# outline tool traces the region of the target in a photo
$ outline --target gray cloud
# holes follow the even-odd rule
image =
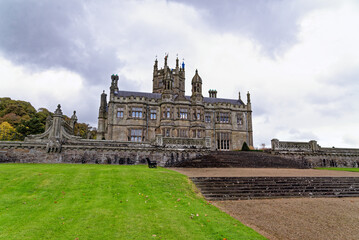
[[[304,2],[299,3],[294,1],[270,0],[259,0],[255,1],[239,0],[235,1],[229,0],[224,0],[220,1],[214,0],[202,0],[198,1],[186,0],[174,0],[172,1],[181,2],[193,6],[201,10],[202,14],[210,24],[216,31],[229,32],[235,32],[246,35],[260,45],[262,52],[272,57],[280,55],[297,42],[297,33],[299,28],[298,23],[302,16],[310,10],[316,7],[320,3],[312,3],[308,4]]]
[[[85,2],[69,0],[55,2],[50,0],[45,0],[39,1],[35,0],[23,1],[4,0],[0,2],[0,52],[8,59],[17,64],[26,66],[35,71],[39,71],[52,68],[64,68],[77,73],[84,77],[88,82],[95,83],[114,72],[119,67],[121,63],[116,56],[116,51],[110,48],[103,47],[96,40],[96,36],[88,26],[86,8]]]

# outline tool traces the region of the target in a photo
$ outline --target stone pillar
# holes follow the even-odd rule
[[[106,128],[105,127],[107,115],[107,96],[105,93],[105,91],[103,91],[103,93],[101,95],[101,99],[99,111],[98,123],[97,138],[98,140],[102,140],[105,139],[105,132]]]
[[[253,136],[252,119],[252,114],[251,105],[250,94],[248,91],[247,96],[247,117],[246,122],[247,120],[247,125],[248,143],[246,143],[250,146],[253,146]]]
[[[61,105],[59,103],[57,107],[57,108],[53,116],[53,121],[51,130],[49,134],[49,139],[51,139],[60,140],[62,136],[61,137],[61,132],[63,117],[61,109]]]

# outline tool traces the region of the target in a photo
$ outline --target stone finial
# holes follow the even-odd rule
[[[164,64],[165,68],[167,65],[168,53],[166,53],[164,59],[165,60]]]
[[[238,95],[238,99],[241,100],[241,95],[239,90]]]
[[[247,104],[250,103],[251,103],[249,90],[247,93]]]
[[[60,115],[62,115],[61,105],[59,103],[57,107],[57,108],[54,113]]]
[[[154,70],[157,70],[158,69],[158,65],[157,54],[156,57],[154,66]]]

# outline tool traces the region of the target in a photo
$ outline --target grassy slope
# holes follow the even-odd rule
[[[176,172],[161,168],[155,169],[149,169],[145,166],[82,165],[50,164],[0,164],[0,239],[151,239],[266,239],[208,203],[194,192],[186,177]]]
[[[317,168],[315,169],[324,170],[330,170],[343,171],[358,172],[359,172],[359,168],[339,168],[332,167],[328,168]]]

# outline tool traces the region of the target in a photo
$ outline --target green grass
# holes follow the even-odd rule
[[[341,168],[332,167],[328,168],[317,168],[315,169],[324,170],[328,170],[343,171],[358,172],[359,172],[359,168]]]
[[[86,165],[64,164],[0,164],[0,239],[103,239],[230,239],[265,239],[265,238],[205,201],[202,197],[195,193],[194,188],[185,176],[173,171],[164,168],[150,169],[144,166]]]

